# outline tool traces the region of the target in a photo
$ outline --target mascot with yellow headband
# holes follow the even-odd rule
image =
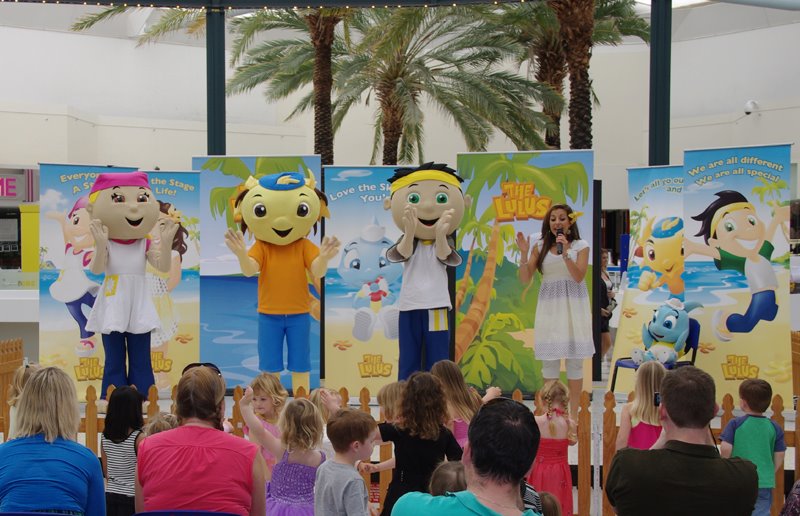
[[[226,244],[239,260],[242,272],[246,276],[258,275],[258,339],[259,369],[278,376],[284,370],[283,345],[285,338],[288,351],[288,369],[292,374],[293,389],[303,386],[308,393],[310,385],[310,302],[307,271],[317,278],[324,276],[330,260],[338,253],[339,241],[335,238],[324,237],[320,249],[306,237],[321,218],[329,216],[325,195],[317,189],[314,176],[307,177],[301,172],[285,172],[256,178],[250,177],[235,202],[235,219],[240,222],[241,230],[228,229],[225,238]],[[249,230],[256,240],[254,245],[247,249],[243,233]]]
[[[722,341],[730,341],[733,333],[748,333],[762,320],[771,321],[777,316],[778,307],[776,300],[777,278],[771,263],[771,256],[775,248],[771,242],[778,227],[789,220],[789,206],[776,206],[772,220],[766,225],[759,217],[754,206],[740,192],[729,190],[716,192],[717,198],[701,213],[691,218],[701,222],[701,230],[694,236],[703,236],[705,244],[697,243],[689,240],[685,241],[685,255],[699,254],[711,257],[719,270],[734,270],[745,276],[752,294],[751,302],[744,314],[716,311],[711,318],[716,336]]]
[[[385,200],[384,208],[391,211],[394,222],[403,232],[401,239],[387,251],[387,260],[405,264],[398,305],[399,311],[399,363],[398,380],[404,380],[417,370],[429,370],[435,362],[449,358],[450,337],[449,314],[451,303],[448,285],[447,266],[456,267],[462,262],[451,235],[460,224],[471,199],[463,194],[460,184],[463,180],[455,171],[443,164],[427,163],[417,168],[398,168],[389,180],[391,196]],[[425,364],[422,363],[422,350],[425,349]]]

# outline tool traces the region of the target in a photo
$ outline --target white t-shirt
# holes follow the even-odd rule
[[[446,265],[436,257],[435,244],[419,240],[412,254],[404,264],[404,271],[398,305],[400,311],[407,311],[420,309],[451,308]]]

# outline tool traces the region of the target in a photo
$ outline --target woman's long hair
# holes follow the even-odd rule
[[[56,367],[47,367],[35,372],[27,382],[17,403],[17,416],[15,433],[10,437],[15,438],[26,437],[43,434],[46,441],[51,443],[60,438],[76,441],[80,421],[80,417],[76,391],[73,380],[62,370]]]
[[[569,205],[563,204],[557,204],[551,206],[547,212],[542,222],[541,237],[543,244],[536,261],[536,269],[542,272],[542,265],[546,255],[555,243],[556,236],[552,233],[550,226],[550,219],[553,211],[560,209],[566,212],[568,217],[573,214],[573,210]],[[580,239],[578,226],[575,220],[571,220],[570,223],[569,231],[564,233],[569,242]]]
[[[199,366],[187,370],[182,376],[178,384],[175,402],[176,412],[179,421],[182,425],[185,419],[194,417],[212,424],[216,428],[222,431],[222,420],[224,413],[225,382],[218,372],[209,367]]]

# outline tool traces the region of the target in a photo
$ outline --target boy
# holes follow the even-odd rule
[[[740,406],[746,415],[731,420],[722,432],[720,452],[723,458],[740,457],[750,461],[756,465],[758,477],[758,496],[753,515],[769,515],[772,496],[772,489],[775,485],[775,473],[783,463],[786,446],[784,440],[784,433],[775,422],[765,417],[764,413],[769,407],[772,396],[772,390],[769,383],[761,379],[749,379],[742,382],[739,388]]]
[[[328,516],[370,516],[368,505],[368,494],[364,481],[355,467],[356,461],[370,461],[375,441],[379,438],[377,423],[369,414],[355,410],[341,409],[327,422],[327,434],[335,451],[334,457],[324,462],[317,470],[314,491],[314,505],[316,513]]]

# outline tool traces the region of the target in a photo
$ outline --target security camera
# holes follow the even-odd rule
[[[749,100],[745,103],[744,110],[745,115],[749,115],[753,113],[753,112],[757,110],[758,106],[757,102],[753,100]]]

